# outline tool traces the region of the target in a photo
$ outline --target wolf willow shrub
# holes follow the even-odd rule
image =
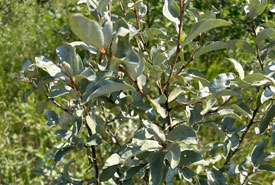
[[[31,84],[33,88],[24,94],[26,98],[32,91],[45,96],[47,101],[38,103],[42,111],[49,104],[55,105],[60,111],[49,110],[45,113],[48,120],[48,125],[57,128],[55,134],[63,138],[53,152],[55,167],[50,168],[58,173],[52,184],[148,184],[226,184],[231,183],[238,184],[261,183],[261,176],[256,176],[260,171],[275,172],[274,160],[275,128],[274,118],[275,114],[274,96],[275,92],[275,50],[274,46],[275,32],[275,22],[267,20],[258,26],[254,20],[266,10],[273,14],[275,8],[265,0],[250,0],[243,9],[250,22],[249,27],[255,41],[238,40],[220,41],[204,43],[204,38],[210,30],[232,25],[231,21],[216,18],[218,11],[214,9],[203,13],[197,11],[190,0],[165,0],[162,13],[174,26],[174,34],[168,34],[165,28],[151,28],[143,29],[147,7],[143,2],[134,0],[125,2],[112,0],[82,0],[78,2],[87,4],[92,17],[88,18],[80,14],[72,14],[69,19],[72,30],[81,41],[67,43],[57,48],[58,61],[56,63],[42,56],[36,57],[34,63],[24,60],[20,79]],[[207,79],[201,74],[200,69],[190,69],[191,64],[204,54],[221,49],[246,51],[255,58],[245,64],[257,61],[257,66],[251,71],[245,71],[240,58],[227,58],[226,61],[231,64],[234,71],[217,75],[214,79]],[[187,30],[183,30],[184,16],[194,19],[193,25]],[[80,174],[74,166],[87,160],[86,172]],[[74,153],[80,153],[81,159],[72,157]],[[120,12],[114,12],[112,7],[120,7]],[[49,174],[49,168],[44,168],[42,173]],[[206,130],[212,130],[213,134],[205,134]]]

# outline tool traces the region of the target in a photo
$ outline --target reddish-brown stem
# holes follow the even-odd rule
[[[172,79],[175,66],[176,63],[178,59],[181,49],[181,39],[182,31],[183,17],[184,13],[183,2],[184,1],[180,0],[180,20],[178,36],[177,41],[177,48],[175,58],[171,66],[170,72],[168,80],[165,85],[166,85],[166,89],[165,92],[167,94],[169,89],[170,83]]]
[[[119,4],[122,11],[124,15],[125,16],[126,16],[126,12],[123,6],[122,2],[119,3]]]
[[[162,94],[163,94],[163,90],[162,87],[160,79],[159,81],[158,79],[157,84],[159,89],[159,93]]]
[[[100,184],[99,179],[99,171],[97,163],[96,149],[95,146],[91,146],[92,152],[93,163],[95,170],[96,183],[98,185]],[[76,82],[74,77],[72,77],[71,80],[72,83],[75,88],[78,92],[78,94],[81,100],[82,98],[83,97],[79,87],[78,83]],[[87,124],[87,123],[85,124],[86,126],[90,137],[92,135],[92,131],[91,130]],[[84,106],[83,104],[84,108],[86,108],[85,104]],[[89,113],[90,112],[86,113],[89,114]]]
[[[176,73],[178,74],[184,69],[193,61],[198,49],[197,48],[195,49],[194,50],[190,58],[187,63],[183,65],[179,71]],[[203,33],[200,35],[200,39],[198,45],[199,46],[202,42],[203,38],[205,35],[205,33]]]
[[[178,33],[177,44],[177,48],[175,58],[171,66],[170,73],[167,81],[165,85],[166,85],[166,87],[164,91],[164,94],[168,97],[169,88],[171,80],[172,80],[174,71],[175,65],[179,57],[179,55],[181,51],[181,38],[182,32],[183,16],[185,11],[185,7],[183,5],[183,0],[180,0],[180,22],[178,28],[179,29]],[[168,99],[167,97],[167,101],[165,103],[165,108],[167,112],[168,126],[168,127],[171,132],[172,128],[172,119],[170,114],[171,110],[169,107]]]
[[[137,88],[137,91],[144,96],[146,96],[146,95],[143,91],[141,87],[139,85],[136,79],[133,78],[125,69],[120,66],[119,67],[119,71],[123,72],[123,73],[127,76],[133,81]]]
[[[74,77],[72,77],[71,80],[72,83],[75,88],[78,92],[78,96],[79,96],[81,100],[82,98],[82,96],[78,83],[76,82]]]
[[[136,21],[138,29],[141,30],[141,26],[139,18],[139,16],[138,12],[136,8],[134,8],[133,11],[135,14]],[[139,35],[138,33],[140,40],[141,38],[141,41],[143,45],[143,51],[146,51],[146,45],[147,45],[141,33],[139,31]]]

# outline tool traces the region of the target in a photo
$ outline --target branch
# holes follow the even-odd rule
[[[100,184],[99,177],[99,171],[97,163],[96,149],[95,146],[91,146],[92,152],[93,163],[95,170],[96,184],[98,185]],[[76,82],[74,76],[73,78],[72,76],[71,81],[75,89],[77,89],[79,97],[80,97],[81,100],[82,98],[83,97],[79,87],[78,83]],[[85,124],[88,131],[89,136],[92,136],[92,132],[87,123],[87,121]],[[85,109],[87,108],[86,105],[83,105]],[[89,111],[87,113],[89,116]]]
[[[242,143],[243,142],[246,135],[253,124],[254,122],[254,118],[255,120],[256,115],[258,112],[260,108],[261,107],[257,107],[253,112],[253,114],[252,118],[249,123],[246,129],[242,135],[241,136],[240,141],[239,139],[239,144],[236,150],[233,151],[231,155],[227,158],[223,166],[227,165],[231,159],[240,149],[240,147]]]
[[[245,185],[247,181],[249,176],[253,174],[253,171],[251,169],[250,173],[249,171],[245,178],[242,184],[240,185]]]
[[[99,185],[100,184],[99,179],[99,171],[97,163],[96,151],[95,146],[91,146],[92,150],[93,162],[95,170],[95,176],[97,181],[96,184]]]
[[[120,66],[119,67],[119,71],[123,72],[123,73],[131,79],[135,84],[137,88],[137,92],[138,92],[144,96],[146,97],[146,95],[143,91],[141,87],[139,85],[136,79],[133,78],[125,69]]]
[[[74,87],[78,92],[78,96],[79,96],[81,100],[82,98],[83,97],[79,87],[78,83],[76,82],[74,76],[73,78],[72,76],[71,81]]]
[[[168,80],[165,85],[166,85],[166,90],[165,88],[164,94],[168,97],[168,95],[170,83],[173,77],[173,74],[176,62],[177,62],[181,49],[181,39],[182,31],[183,17],[185,10],[186,7],[183,6],[183,0],[180,0],[180,20],[178,36],[177,41],[177,48],[175,58],[171,66],[170,72]],[[168,98],[167,100],[165,103],[165,108],[167,112],[168,126],[170,131],[171,129],[172,131],[172,119],[170,114],[171,110],[169,107]]]
[[[184,69],[193,61],[198,49],[196,48],[195,48],[188,62],[181,67],[181,69],[176,73],[178,74]],[[203,33],[200,35],[200,39],[198,45],[199,46],[200,45],[202,41],[204,36],[205,36],[205,33]]]
[[[264,70],[263,67],[263,63],[260,57],[260,54],[261,56],[260,50],[257,44],[255,42],[256,47],[257,57],[259,63],[262,71]],[[255,23],[253,17],[252,20],[252,29],[255,39],[257,35],[256,32],[256,28]]]
[[[72,113],[67,109],[61,106],[54,98],[49,98],[47,95],[48,100],[52,101],[55,106],[59,108],[65,112],[66,112],[71,115]]]
[[[141,30],[140,19],[139,21],[139,16],[138,12],[136,8],[134,8],[133,11],[135,15],[137,26],[139,30]],[[147,45],[141,33],[139,31],[138,35],[141,40],[141,41],[143,45],[143,51],[147,51],[146,46],[147,48]]]
[[[184,11],[183,4],[183,0],[180,0],[180,20],[178,36],[177,42],[177,46],[176,55],[173,63],[172,63],[170,72],[168,80],[165,85],[166,85],[166,88],[165,93],[167,94],[169,89],[170,83],[172,79],[173,75],[173,70],[174,72],[175,65],[178,59],[181,49],[181,43],[182,27]]]
[[[102,105],[103,114],[105,121],[105,125],[108,126],[108,124],[116,120],[117,118],[118,120],[118,116],[114,118],[113,119],[108,121],[106,112],[104,106]],[[119,143],[119,141],[116,135],[112,132],[111,128],[108,127],[107,130],[110,134],[115,140],[117,142],[113,142],[116,144],[120,147],[121,147]]]
[[[122,2],[118,3],[120,4],[120,7],[124,15],[125,16],[126,16],[126,12],[123,6]]]

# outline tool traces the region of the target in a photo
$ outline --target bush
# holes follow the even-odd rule
[[[38,4],[33,0],[1,0],[0,3],[0,62],[0,121],[1,140],[0,149],[1,153],[0,160],[0,184],[42,184],[41,180],[42,178],[34,174],[37,163],[49,153],[51,148],[56,145],[57,139],[49,136],[53,129],[48,127],[44,123],[46,119],[42,116],[36,113],[36,107],[34,103],[42,99],[37,96],[32,96],[28,100],[28,104],[24,103],[21,98],[23,94],[30,86],[23,83],[19,83],[13,80],[14,72],[20,71],[20,64],[24,58],[30,58],[34,56],[43,54],[52,58],[56,57],[55,48],[60,45],[65,41],[73,41],[74,37],[67,23],[67,18],[66,14],[73,10],[74,6],[68,4],[64,1],[54,2],[51,0],[42,5]]]
[[[264,20],[260,17],[265,10],[269,12],[266,17],[273,17],[274,7],[266,1],[252,0],[243,7],[247,17],[247,25],[251,35],[245,40],[230,37],[237,35],[235,30],[216,40],[211,33],[219,32],[223,27],[230,26],[242,31],[243,24],[235,25],[231,22],[242,22],[238,20],[227,21],[227,17],[217,17],[219,11],[213,8],[204,12],[196,11],[196,4],[187,0],[171,1],[165,0],[162,11],[167,24],[162,27],[153,23],[144,26],[147,10],[152,11],[154,3],[148,3],[150,9],[141,1],[99,1],[79,1],[87,5],[91,14],[89,18],[79,14],[71,14],[69,20],[72,31],[82,40],[65,44],[57,48],[58,62],[55,63],[43,56],[36,57],[34,64],[28,60],[23,61],[22,70],[18,78],[32,85],[32,89],[25,94],[26,98],[32,91],[45,97],[45,101],[39,103],[40,112],[49,107],[45,114],[48,120],[47,125],[56,129],[55,134],[62,139],[60,143],[46,159],[55,163],[48,166],[42,165],[39,173],[47,179],[54,178],[53,184],[81,184],[85,183],[94,184],[219,184],[271,184],[274,179],[266,174],[275,172],[274,160],[275,128],[274,118],[275,114],[274,96],[275,92],[275,72],[274,49],[275,27],[273,21]],[[201,73],[209,71],[201,59],[206,53],[226,49],[223,54],[226,58],[221,57],[219,63],[223,64],[215,71],[216,77],[210,79]],[[222,4],[226,10],[230,4]],[[151,20],[147,15],[147,24]],[[226,70],[223,66],[230,66]]]

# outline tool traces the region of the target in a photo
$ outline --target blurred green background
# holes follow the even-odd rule
[[[44,177],[37,175],[42,173],[38,167],[39,163],[46,155],[50,154],[52,150],[58,143],[58,138],[52,134],[53,128],[49,128],[43,114],[36,113],[36,104],[41,98],[34,95],[30,96],[25,104],[22,99],[23,93],[31,87],[27,85],[14,80],[14,73],[19,73],[23,59],[29,59],[33,60],[35,56],[43,55],[54,61],[56,57],[55,49],[63,43],[78,40],[72,33],[69,27],[67,17],[70,12],[80,12],[87,11],[85,6],[77,6],[77,0],[0,0],[0,133],[0,184],[49,184],[51,181],[42,182]],[[249,29],[249,21],[244,14],[243,8],[246,1],[228,0],[194,0],[192,5],[202,11],[209,10],[213,6],[222,12],[216,16],[220,18],[229,20],[233,22],[233,26],[219,29],[215,32],[211,32],[205,37],[204,42],[217,40],[224,41],[232,39],[242,39],[246,40],[252,38]],[[250,63],[244,66],[247,69],[253,68],[253,62],[251,56],[239,50],[235,50],[228,53],[224,50],[220,50],[201,57],[194,62],[191,67],[198,68],[210,79],[216,76],[219,72],[233,71],[229,64],[224,62],[224,57],[228,57],[241,58]],[[170,24],[162,15],[162,9],[163,1],[155,0],[144,0],[148,7],[148,15],[145,19],[147,27],[166,27],[171,34],[174,29]],[[184,27],[187,34],[192,22],[186,15]],[[255,23],[260,24],[263,19],[272,17],[272,15],[266,13]],[[210,135],[213,130],[209,129],[202,134]],[[262,178],[268,178],[266,173]],[[209,138],[210,141],[216,138]]]

